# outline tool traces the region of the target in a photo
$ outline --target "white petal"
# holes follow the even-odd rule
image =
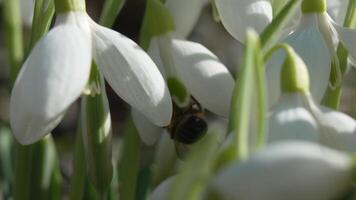
[[[10,109],[11,117],[10,123],[16,137],[21,144],[29,144],[38,140],[53,129],[59,122],[64,112],[80,95],[87,82],[89,76],[91,59],[91,44],[89,34],[78,27],[71,25],[61,25],[56,27],[52,30],[42,39],[38,43],[34,48],[22,68],[12,92]]]
[[[327,0],[328,12],[332,17],[338,24],[343,24],[346,15],[348,3],[350,1],[344,0]]]
[[[117,94],[133,107],[141,112],[153,123],[158,126],[165,126],[169,124],[172,113],[172,104],[170,94],[163,78],[156,66],[151,59],[138,45],[128,38],[116,32],[93,23],[92,24],[95,50],[95,59],[101,71],[104,75],[106,79]]]
[[[319,131],[317,123],[314,118],[312,114],[304,107],[304,102],[303,98],[300,94],[295,93],[291,94],[284,94],[271,114],[268,118],[269,122],[268,143],[284,140],[301,140],[315,142],[319,142]]]
[[[168,196],[169,193],[172,185],[175,180],[175,176],[171,176],[173,177],[168,178],[155,188],[151,195],[150,194],[149,200],[167,200]]]
[[[356,62],[356,30],[340,26],[335,23],[333,23],[334,27],[338,34],[340,40],[346,49],[347,49],[353,63],[355,64]]]
[[[182,39],[186,38],[191,32],[195,25],[200,15],[202,9],[205,4],[205,0],[167,0],[165,4],[174,20],[175,29],[172,36]]]
[[[334,199],[345,191],[349,187],[351,186],[352,162],[348,156],[340,152],[331,150],[312,143],[296,142],[287,142],[269,146],[263,151],[253,156],[245,163],[237,162],[234,163],[222,171],[214,181],[214,185],[221,194],[232,199],[240,199],[257,200],[268,199],[281,200],[287,197],[290,200],[311,200]]]
[[[174,40],[172,44],[176,70],[180,78],[184,83],[190,92],[202,106],[219,115],[226,117],[229,115],[231,98],[235,83],[233,78],[226,67],[222,64],[216,56],[205,47],[198,43],[181,40]]]
[[[321,127],[321,143],[336,149],[354,153],[356,150],[356,122],[354,119],[347,115],[322,106],[321,108],[322,112],[316,115],[317,120]]]
[[[167,75],[164,64],[162,62],[160,54],[159,42],[159,38],[157,37],[153,37],[155,38],[151,38],[150,45],[147,51],[147,52],[154,62],[158,68],[162,75],[166,80],[167,76]]]
[[[290,44],[307,65],[310,79],[310,90],[315,101],[320,103],[328,86],[330,72],[331,68],[330,69],[331,60],[329,50],[325,41],[318,28],[316,15],[305,15],[302,19],[301,23],[296,31],[288,36],[284,42]],[[269,104],[273,105],[277,102],[280,95],[280,82],[281,66],[285,58],[285,53],[280,50],[274,55],[268,63],[267,66],[266,72],[268,87]]]
[[[161,134],[162,132],[162,128],[155,125],[150,122],[143,114],[138,111],[134,109],[132,109],[132,118],[136,128],[143,142],[147,145],[153,145],[157,140]]]
[[[254,28],[260,34],[264,29],[272,20],[272,6],[268,0],[215,0],[218,11],[222,22],[224,26],[231,35],[240,42],[244,42],[245,38],[246,31],[248,27]]]

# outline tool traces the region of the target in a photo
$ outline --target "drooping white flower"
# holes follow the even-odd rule
[[[315,142],[319,142],[333,148],[349,152],[356,152],[356,121],[349,116],[345,114],[320,105],[315,104],[309,92],[309,79],[306,67],[302,60],[296,55],[294,51],[290,51],[288,57],[292,57],[298,62],[292,63],[286,62],[283,64],[281,77],[282,87],[282,95],[275,107],[273,107],[268,119],[269,123],[268,140],[269,143],[286,140],[301,140]]]
[[[153,123],[158,126],[165,126],[169,124],[172,112],[172,107],[170,95],[163,78],[153,61],[136,43],[119,33],[96,24],[83,10],[57,13],[56,23],[53,29],[36,44],[23,66],[17,78],[11,95],[10,112],[11,117],[10,122],[14,133],[18,141],[23,144],[30,144],[38,140],[58,125],[66,110],[82,93],[85,89],[89,76],[91,63],[94,60],[102,74],[117,94],[133,107],[141,112]]]
[[[214,54],[205,47],[198,43],[176,38],[182,36],[180,28],[186,33],[188,29],[184,26],[178,25],[175,29],[155,36],[150,40],[148,50],[149,54],[155,62],[168,83],[172,81],[184,90],[182,95],[171,94],[176,104],[183,107],[190,101],[191,96],[195,98],[203,107],[223,117],[227,117],[229,113],[230,103],[232,93],[234,85],[234,81],[232,76],[227,69]],[[160,135],[160,131],[151,124],[151,125],[138,113],[134,110],[133,115],[134,122],[143,140],[146,144],[153,144]],[[188,2],[184,1],[176,4],[178,6],[182,6],[182,8],[174,7],[179,10],[185,8]],[[181,19],[176,17],[173,24],[182,24]],[[188,27],[192,28],[194,26],[190,24]],[[193,8],[188,10],[194,12]],[[185,13],[189,16],[191,14]],[[169,2],[168,0],[167,7]]]
[[[289,141],[272,145],[250,157],[247,161],[243,162],[237,161],[221,170],[213,181],[213,186],[218,193],[226,199],[273,200],[285,199],[287,197],[291,200],[299,200],[334,199],[340,196],[350,188],[352,184],[352,176],[354,168],[354,164],[351,157],[341,152],[333,150],[327,148],[313,143]]]
[[[338,64],[336,53],[335,39],[340,40],[349,52],[352,59],[356,58],[356,31],[344,28],[333,22],[326,12],[326,3],[324,0],[304,0],[302,4],[302,15],[298,24],[293,28],[291,32],[283,41],[291,45],[302,58],[307,65],[311,78],[311,93],[316,102],[321,101],[329,84],[334,87],[340,84],[341,74]],[[271,2],[267,0],[242,0],[238,1],[230,0],[215,0],[224,27],[239,41],[243,42],[247,27],[251,27],[261,33],[266,26],[271,22],[273,16]],[[272,57],[266,68],[266,73],[268,85],[269,101],[269,105],[274,105],[280,97],[280,83],[278,77],[280,73],[281,63],[285,54],[279,53]],[[329,78],[332,62],[335,66],[335,71],[337,75],[334,83],[329,83]],[[339,3],[340,6],[346,3]],[[318,2],[313,4],[314,1]]]

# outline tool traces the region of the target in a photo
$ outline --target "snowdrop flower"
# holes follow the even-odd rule
[[[325,145],[341,150],[351,152],[356,152],[356,121],[349,116],[340,112],[321,106],[315,104],[309,92],[309,79],[307,69],[303,61],[296,54],[292,49],[289,49],[287,58],[283,65],[281,77],[282,87],[282,95],[277,104],[272,110],[268,118],[269,122],[269,128],[268,143],[284,140],[302,140],[315,142],[319,142]]]
[[[174,38],[181,32],[178,28],[183,27],[178,25],[177,29],[171,29],[152,36],[148,46],[148,51],[160,70],[167,82],[169,87],[174,89],[170,91],[174,101],[178,106],[183,107],[189,103],[192,96],[205,108],[223,117],[227,117],[229,113],[230,103],[232,93],[234,85],[234,81],[232,76],[227,69],[214,54],[201,44],[185,40]],[[138,113],[134,111],[133,116],[134,121],[144,142],[149,145],[154,143],[161,133],[159,128],[149,123]],[[174,24],[183,24],[178,20],[182,18],[174,18]],[[151,0],[147,3],[158,4],[155,0]],[[166,9],[163,5],[158,8],[163,10]],[[168,13],[166,18],[171,16]],[[146,18],[150,15],[146,13]],[[193,27],[191,24],[187,27]],[[186,4],[181,6],[187,7]],[[186,0],[182,2],[188,3]],[[188,12],[184,14],[190,15]],[[189,10],[193,12],[195,10]],[[149,10],[145,12],[150,12]]]
[[[353,174],[355,168],[353,159],[346,154],[317,145],[313,143],[303,142],[294,142],[290,141],[269,146],[265,149],[253,155],[246,161],[242,163],[237,161],[221,171],[213,181],[213,188],[223,197],[227,199],[269,200],[278,200],[287,198],[291,200],[310,200],[333,199],[339,197],[351,187]]]
[[[311,93],[316,102],[321,101],[329,83],[329,77],[331,69],[331,64],[334,63],[337,76],[334,83],[330,83],[331,87],[340,84],[341,79],[341,75],[335,50],[334,39],[337,38],[343,43],[349,52],[352,58],[356,58],[356,32],[342,27],[333,22],[326,12],[327,5],[325,0],[304,0],[301,5],[302,15],[299,22],[292,32],[283,41],[291,45],[303,59],[307,65],[311,78]],[[244,37],[247,27],[252,27],[260,34],[267,25],[272,21],[273,11],[270,1],[266,0],[215,0],[223,24],[230,34],[241,42],[244,42]],[[266,74],[268,82],[269,101],[270,105],[274,105],[277,101],[280,95],[280,82],[278,78],[281,68],[282,61],[285,54],[279,53],[270,60],[266,69]]]
[[[336,52],[336,44],[335,40],[342,42],[350,54],[352,60],[356,55],[355,41],[356,37],[356,31],[341,27],[333,21],[331,19],[326,12],[326,4],[325,0],[304,0],[302,4],[302,17],[299,24],[295,29],[295,31],[286,37],[284,41],[285,42],[291,45],[302,58],[308,67],[308,69],[311,79],[310,89],[313,97],[316,102],[320,103],[329,84],[332,88],[340,84],[341,80],[341,73]],[[280,83],[277,77],[280,73],[281,67],[281,59],[285,56],[283,53],[279,53],[272,58],[267,67],[267,71],[266,71],[268,83],[270,105],[274,105],[280,96],[280,90],[278,90]],[[334,70],[336,77],[331,78],[335,80],[333,83],[329,82],[330,70]],[[335,68],[331,69],[332,63]]]
[[[88,91],[86,87],[90,72],[90,67],[93,60],[105,78],[117,94],[133,107],[141,112],[153,123],[158,126],[165,126],[169,124],[172,112],[172,107],[170,95],[163,78],[153,61],[137,44],[119,33],[96,24],[85,12],[85,0],[79,0],[74,3],[70,1],[56,0],[57,17],[55,27],[36,44],[23,66],[18,76],[11,94],[10,111],[11,118],[10,123],[16,138],[21,144],[30,144],[37,141],[52,130],[61,120],[66,110],[83,92]]]

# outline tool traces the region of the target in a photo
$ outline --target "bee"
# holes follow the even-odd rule
[[[207,123],[204,118],[204,110],[198,102],[192,97],[190,102],[187,106],[183,108],[178,106],[179,105],[174,104],[173,111],[173,116],[170,125],[166,128],[170,134],[171,139],[174,140],[176,151],[179,158],[184,159],[185,155],[189,152],[189,146],[195,143],[205,136],[207,132],[208,127]]]

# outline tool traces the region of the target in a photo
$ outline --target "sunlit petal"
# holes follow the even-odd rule
[[[321,127],[320,129],[321,133],[320,135],[322,144],[326,145],[339,150],[350,152],[356,152],[356,121],[349,116],[343,113],[330,109],[326,107],[322,106],[321,111],[323,112],[315,113],[317,120]]]
[[[169,124],[172,113],[172,106],[170,94],[163,78],[156,66],[151,59],[138,45],[128,38],[116,32],[93,23],[92,23],[94,42],[94,57],[101,71],[104,75],[106,79],[117,94],[137,110],[141,112],[153,123],[158,126],[165,126]]]
[[[197,100],[204,107],[215,113],[225,117],[229,114],[231,98],[234,86],[234,79],[227,69],[213,53],[199,43],[181,40],[173,40],[173,48],[176,70],[179,76],[190,92]]]
[[[303,140],[313,142],[319,142],[319,130],[318,125],[313,116],[304,106],[304,101],[302,95],[296,93],[291,94],[283,94],[281,98],[276,106],[273,111],[268,118],[269,122],[268,142],[274,142],[284,140]]]
[[[272,21],[272,6],[268,0],[215,0],[215,1],[222,23],[229,33],[236,39],[241,42],[244,42],[247,28],[250,27],[254,28],[260,34],[266,26]]]
[[[65,110],[79,97],[87,82],[89,76],[91,59],[91,44],[89,35],[84,31],[76,26],[70,25],[60,25],[51,30],[34,48],[23,66],[21,71],[16,81],[14,88],[12,92],[10,109],[11,117],[11,126],[18,141],[23,144],[29,144],[38,140],[57,126]]]

